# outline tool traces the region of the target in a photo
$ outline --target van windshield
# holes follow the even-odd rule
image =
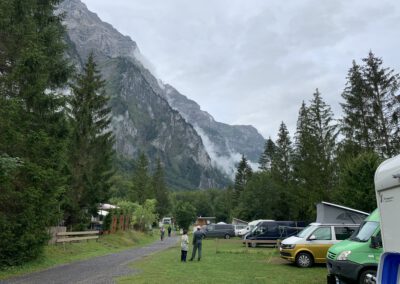
[[[296,236],[300,238],[304,238],[306,237],[314,231],[314,230],[318,227],[314,225],[310,225],[308,226],[298,233]]]
[[[367,242],[373,234],[378,226],[379,226],[379,223],[378,222],[370,221],[365,221],[360,227],[360,228],[357,233],[354,234],[350,239],[354,241],[361,242]]]

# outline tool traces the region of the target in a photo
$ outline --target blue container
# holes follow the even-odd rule
[[[378,283],[381,284],[400,284],[400,276],[399,272],[400,264],[400,253],[390,252],[385,252],[385,253],[381,255],[381,257],[378,272]]]

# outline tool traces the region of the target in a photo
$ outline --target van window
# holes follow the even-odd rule
[[[215,227],[213,226],[215,225],[208,225],[207,228],[208,231],[213,231]]]
[[[274,223],[270,223],[272,224],[268,224],[267,229],[268,232],[273,232],[277,231],[278,227],[278,224]]]
[[[334,227],[336,240],[344,240],[350,237],[356,229],[355,227]]]
[[[302,238],[304,238],[308,236],[311,232],[315,230],[316,226],[314,225],[309,225],[297,234],[297,237]]]
[[[322,227],[315,230],[312,235],[314,235],[316,238],[316,240],[331,240],[331,228],[329,227]]]
[[[362,242],[367,242],[373,234],[378,226],[379,226],[379,223],[378,222],[370,221],[365,221],[361,226],[357,234],[353,235],[351,239],[355,241]]]

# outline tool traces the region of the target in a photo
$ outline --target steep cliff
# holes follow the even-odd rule
[[[251,161],[257,161],[263,146],[263,138],[252,126],[232,126],[216,122],[208,113],[201,111],[198,105],[181,94],[171,86],[165,85],[152,74],[150,66],[140,52],[136,43],[128,37],[121,34],[109,24],[104,22],[94,13],[90,12],[80,0],[65,0],[60,6],[59,11],[64,13],[67,36],[66,41],[70,47],[67,55],[80,70],[89,53],[93,52],[106,82],[106,91],[110,98],[113,117],[112,123],[116,141],[115,148],[120,160],[132,160],[144,151],[153,163],[157,158],[161,159],[165,166],[167,182],[173,188],[201,188],[222,187],[228,183],[235,165],[243,152]]]
[[[115,148],[119,158],[127,160],[136,158],[140,152],[146,153],[150,160],[154,162],[157,158],[161,159],[165,166],[167,183],[174,188],[207,188],[224,186],[228,180],[222,173],[213,167],[209,156],[204,147],[201,138],[190,124],[185,121],[178,111],[172,109],[164,98],[162,86],[145,66],[146,65],[135,42],[128,37],[122,35],[110,25],[101,21],[97,15],[89,11],[80,0],[67,0],[60,4],[59,10],[65,14],[65,23],[67,30],[67,42],[70,46],[68,55],[80,69],[90,52],[94,53],[103,76],[107,83],[106,91],[109,96],[113,114],[112,125],[116,140]]]

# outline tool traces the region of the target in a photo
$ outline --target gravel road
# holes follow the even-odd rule
[[[122,252],[94,258],[88,260],[75,262],[73,263],[54,267],[46,270],[25,275],[1,281],[0,282],[1,284],[22,283],[58,284],[75,283],[83,284],[96,283],[115,283],[114,278],[121,276],[135,273],[136,271],[128,267],[130,263],[139,260],[148,255],[158,252],[175,245],[178,241],[178,237],[167,237],[162,241],[158,241],[144,247],[131,249]]]

